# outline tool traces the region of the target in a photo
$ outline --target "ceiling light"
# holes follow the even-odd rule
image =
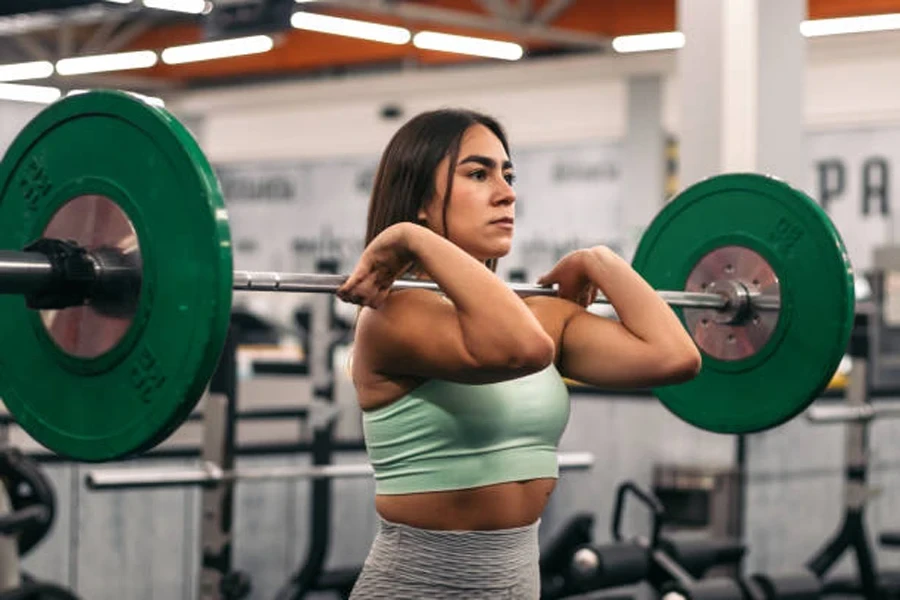
[[[207,11],[207,4],[206,0],[143,0],[143,5],[148,8],[173,11],[191,14],[202,14]]]
[[[50,77],[54,71],[54,67],[52,63],[47,61],[30,62],[0,65],[0,81],[15,81],[36,79],[40,79]]]
[[[375,41],[384,43],[400,45],[408,43],[411,35],[407,29],[374,23],[305,12],[297,12],[292,15],[291,23],[294,28]]]
[[[800,23],[800,31],[803,36],[810,37],[879,31],[900,29],[900,13],[841,18],[809,20]]]
[[[52,87],[16,84],[4,83],[0,83],[0,100],[4,100],[30,102],[45,104],[49,104],[57,100],[61,97],[61,92],[58,88]]]
[[[164,50],[161,56],[164,63],[169,64],[178,64],[240,56],[263,53],[271,50],[274,46],[274,41],[272,37],[264,35],[257,35],[248,37],[171,47]]]
[[[163,108],[165,107],[165,103],[163,99],[125,90],[118,90],[139,99],[152,106]],[[78,95],[90,92],[92,90],[86,89],[74,89],[66,93],[66,97]]]
[[[900,29],[900,13],[826,19],[805,20],[800,23],[800,31],[803,36],[810,37],[894,30]],[[660,50],[677,49],[683,47],[685,42],[685,36],[680,32],[668,32],[636,35],[620,36],[613,39],[612,46],[616,51],[621,53]]]
[[[424,31],[416,34],[413,39],[414,45],[421,49],[433,50],[480,56],[508,60],[519,60],[523,55],[523,48],[518,44],[493,40],[433,32],[429,31]]]
[[[680,32],[675,31],[669,32],[621,36],[615,37],[612,42],[612,46],[615,51],[622,53],[678,49],[683,47],[685,42],[685,35]]]
[[[75,75],[111,71],[147,68],[154,66],[158,60],[157,54],[151,50],[139,51],[100,55],[88,56],[62,59],[56,63],[56,70],[61,75]]]

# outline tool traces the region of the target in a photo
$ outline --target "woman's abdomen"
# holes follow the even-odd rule
[[[376,495],[376,511],[386,520],[424,529],[449,530],[489,530],[506,529],[528,525],[536,521],[543,512],[556,483],[556,479],[545,478],[526,481],[500,483],[472,489],[397,495]]]

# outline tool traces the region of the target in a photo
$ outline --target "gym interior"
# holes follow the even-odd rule
[[[783,338],[774,335],[750,352],[771,354],[691,388],[675,408],[656,390],[605,390],[570,381],[571,417],[560,442],[560,479],[540,522],[542,598],[900,598],[900,440],[900,280],[893,168],[900,155],[900,0],[2,0],[0,18],[0,202],[17,192],[26,131],[50,108],[100,90],[117,90],[182,124],[212,166],[226,211],[234,268],[271,289],[229,289],[226,338],[213,351],[201,395],[138,452],[111,460],[80,460],[67,453],[89,445],[74,432],[49,445],[31,433],[29,411],[3,411],[0,459],[0,598],[80,598],[92,600],[348,598],[378,525],[357,397],[347,369],[358,308],[327,293],[275,289],[281,273],[340,275],[352,270],[364,247],[365,217],[381,151],[404,121],[423,110],[462,106],[496,116],[507,129],[516,173],[516,239],[496,272],[510,283],[532,284],[570,251],[602,244],[631,262],[663,209],[690,190],[730,173],[763,175],[796,189],[833,227],[850,282],[850,311],[836,318],[826,265],[813,253],[798,258],[824,290],[780,276]],[[79,397],[91,406],[78,419],[100,419],[89,387],[45,380],[57,360],[49,351],[21,357],[29,371],[12,370],[9,357],[25,351],[14,326],[3,324],[2,389],[28,403],[22,380],[44,380],[41,410],[68,414]],[[26,305],[4,266],[1,324]],[[57,150],[73,156],[111,141],[86,130]],[[3,216],[0,251],[11,251],[21,225]],[[686,250],[652,258],[684,271],[697,256]],[[188,257],[173,251],[156,273],[187,272]],[[736,415],[734,422],[698,426],[707,409]],[[714,234],[697,226],[679,234],[699,244]],[[755,210],[736,209],[726,216],[738,230]],[[130,156],[155,181],[154,157]],[[41,190],[40,158],[33,155],[31,185]],[[744,185],[763,196],[767,185],[751,177]],[[178,222],[180,197],[169,199],[170,219]],[[612,308],[600,302],[589,309],[615,319]],[[821,385],[791,381],[810,371]],[[160,232],[152,244],[177,244]],[[195,387],[194,373],[176,375]]]

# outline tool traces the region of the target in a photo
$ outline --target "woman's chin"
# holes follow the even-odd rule
[[[511,249],[511,245],[498,248],[493,248],[483,253],[483,257],[482,260],[496,260],[504,257],[508,255]]]
[[[483,262],[489,260],[494,260],[502,258],[506,256],[510,253],[512,246],[511,240],[506,241],[496,241],[495,243],[478,245],[478,247],[471,247],[467,249],[466,246],[462,246],[467,252],[478,260]]]

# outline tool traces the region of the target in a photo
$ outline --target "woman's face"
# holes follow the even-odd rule
[[[475,124],[464,133],[460,143],[459,160],[452,173],[453,185],[446,217],[447,223],[443,222],[444,194],[447,183],[449,158],[445,157],[438,166],[435,175],[435,195],[420,211],[418,216],[430,228],[444,237],[449,230],[449,239],[477,259],[483,261],[504,256],[510,251],[514,228],[514,208],[516,196],[512,186],[514,175],[510,159],[496,135],[483,125]]]

